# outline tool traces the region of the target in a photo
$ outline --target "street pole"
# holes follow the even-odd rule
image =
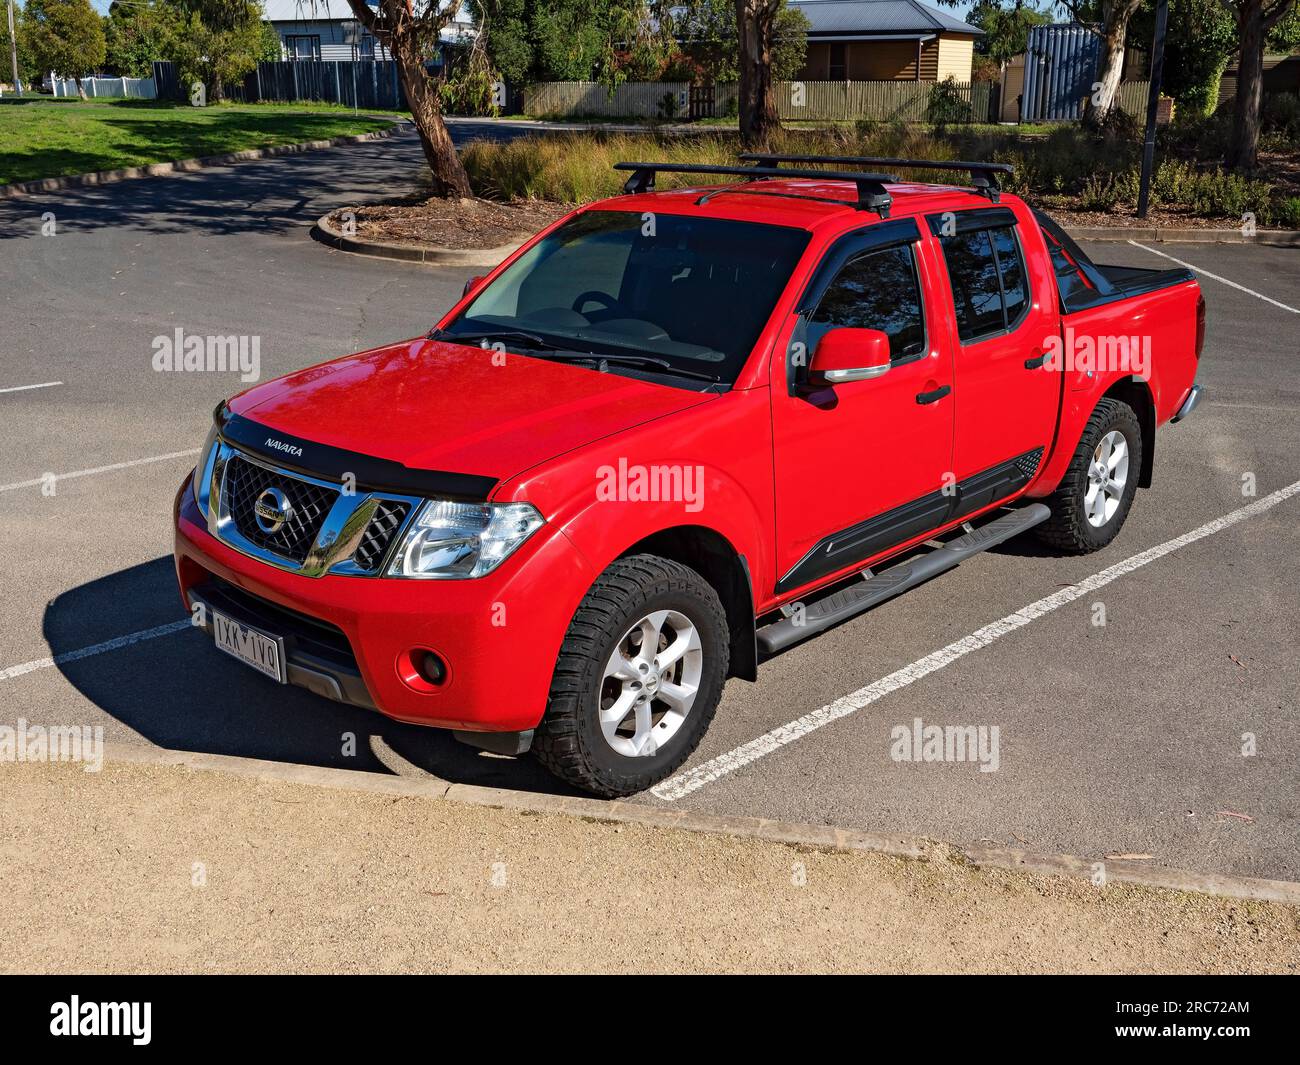
[[[1144,144],[1137,211],[1137,217],[1145,218],[1148,212],[1150,185],[1153,169],[1156,132],[1156,121],[1163,73],[1164,53],[1168,14],[1168,0],[1157,0],[1155,31],[1152,50],[1152,62]]]
[[[8,18],[8,29],[10,41],[11,65],[14,90],[17,95],[21,95],[22,89],[19,79],[14,8],[14,0],[8,0],[7,8]]]

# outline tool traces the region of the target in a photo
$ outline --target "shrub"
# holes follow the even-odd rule
[[[1113,175],[1094,175],[1086,179],[1079,194],[1079,205],[1082,210],[1107,212],[1113,209],[1120,201],[1120,193]]]
[[[930,93],[926,109],[926,121],[943,130],[946,125],[956,123],[969,123],[972,119],[972,108],[970,103],[964,99],[955,79],[950,76],[934,85]]]
[[[1261,111],[1261,128],[1264,133],[1272,134],[1284,145],[1295,147],[1300,145],[1300,94],[1284,93],[1271,93],[1264,96]]]
[[[1270,204],[1268,214],[1259,218],[1264,224],[1289,229],[1300,229],[1300,196],[1292,196],[1279,199]]]

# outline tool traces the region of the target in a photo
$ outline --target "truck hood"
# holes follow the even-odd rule
[[[331,361],[254,387],[229,401],[230,411],[263,426],[306,440],[391,461],[413,468],[485,476],[501,481],[568,451],[651,420],[709,401],[713,396],[542,359],[429,340],[419,339]]]

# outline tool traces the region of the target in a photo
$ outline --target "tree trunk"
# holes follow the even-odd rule
[[[1115,0],[1104,5],[1102,14],[1101,43],[1096,81],[1098,85],[1089,96],[1084,115],[1086,121],[1093,126],[1102,124],[1115,106],[1117,94],[1123,71],[1127,25],[1130,17],[1137,4],[1128,0]]]
[[[83,86],[81,78],[79,77],[74,79],[80,101],[86,101],[88,98]]]
[[[397,66],[399,80],[407,100],[425,156],[430,168],[434,194],[443,198],[469,198],[473,196],[469,180],[442,118],[440,103],[435,88],[428,77],[414,41],[407,35],[396,35],[389,46]]]
[[[1112,25],[1103,32],[1097,77],[1098,87],[1090,97],[1087,112],[1093,122],[1102,122],[1114,107],[1122,73],[1125,50],[1126,25]]]
[[[764,148],[780,126],[771,67],[774,21],[780,4],[774,0],[735,0],[739,53],[739,73],[738,102],[741,143],[747,149]]]
[[[1252,2],[1240,9],[1238,21],[1240,33],[1241,47],[1235,96],[1234,119],[1226,160],[1228,167],[1243,171],[1253,170],[1257,165],[1262,90],[1265,31],[1262,2]]]

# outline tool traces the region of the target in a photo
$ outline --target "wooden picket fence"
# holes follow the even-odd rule
[[[924,121],[936,83],[923,81],[878,81],[874,82],[810,81],[776,83],[778,115],[785,121],[851,121],[860,119]],[[598,82],[545,82],[528,87],[524,92],[523,112],[534,117],[557,118],[599,117],[610,118],[665,118],[710,117],[698,114],[698,92],[692,100],[691,86],[685,82],[624,82],[611,91]],[[955,96],[970,107],[970,122],[995,121],[997,85],[989,82],[956,83]],[[736,85],[726,84],[713,87],[712,117],[722,117],[736,94]]]

